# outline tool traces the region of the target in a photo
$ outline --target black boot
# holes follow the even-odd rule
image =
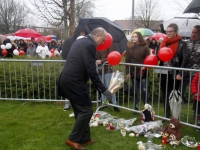
[[[117,107],[113,107],[116,112],[120,112],[120,109]]]

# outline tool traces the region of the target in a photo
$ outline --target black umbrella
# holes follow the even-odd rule
[[[200,0],[193,0],[188,6],[185,10],[184,13],[200,13]]]
[[[121,27],[118,25],[107,19],[108,18],[84,18],[80,19],[79,24],[85,26],[87,33],[89,33],[94,29],[98,27],[100,27],[104,28],[107,32],[111,34],[113,38],[113,43],[115,47],[115,50],[121,53],[123,53],[125,51],[127,42],[127,39]]]

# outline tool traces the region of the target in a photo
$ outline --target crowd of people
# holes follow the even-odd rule
[[[97,140],[91,140],[89,122],[93,113],[92,104],[87,85],[88,78],[90,78],[95,87],[102,95],[104,101],[107,99],[117,106],[116,96],[110,93],[108,86],[113,70],[112,66],[107,65],[104,69],[104,78],[102,81],[102,65],[106,60],[108,53],[114,50],[113,44],[109,49],[103,51],[97,52],[95,48],[105,41],[107,33],[105,29],[99,27],[95,29],[90,33],[86,35],[86,31],[84,27],[78,26],[71,37],[65,40],[63,47],[61,41],[59,46],[57,41],[53,40],[48,44],[41,40],[38,44],[33,37],[29,43],[27,43],[21,38],[18,42],[16,39],[12,45],[11,50],[15,49],[22,50],[28,55],[33,56],[38,55],[43,57],[42,51],[47,55],[51,49],[57,49],[59,52],[62,48],[63,53],[62,58],[66,61],[63,69],[60,75],[58,85],[58,95],[68,99],[70,103],[66,103],[64,110],[69,109],[70,104],[73,109],[75,117],[75,123],[73,129],[66,142],[70,146],[75,149],[86,150],[84,146],[95,143]],[[144,39],[140,32],[135,32],[127,43],[125,58],[125,63],[143,64],[146,57],[151,54],[158,55],[159,50],[164,47],[169,47],[173,53],[173,58],[169,61],[165,62],[159,59],[159,66],[187,68],[194,69],[200,69],[200,25],[195,25],[191,33],[191,38],[185,42],[178,33],[178,26],[173,23],[166,28],[166,37],[159,41],[157,41],[151,37]],[[193,107],[195,120],[197,121],[197,125],[200,126],[200,86],[199,82],[200,78],[200,72],[195,73],[184,73],[180,71],[175,71],[169,70],[159,74],[160,82],[160,86],[162,93],[162,100],[164,105],[165,111],[164,117],[169,118],[172,116],[169,104],[169,95],[173,89],[180,91],[183,99],[187,87],[191,82],[191,89],[194,100]],[[132,67],[126,66],[126,78],[131,80],[134,91],[133,94],[134,109],[138,111],[139,94],[139,90],[142,94],[142,99],[144,103],[148,103],[149,99],[148,94],[148,79],[149,77],[147,68],[143,67]],[[3,41],[4,46],[11,41],[7,39]],[[12,57],[13,53],[11,51],[7,53],[7,57]],[[114,111],[121,112],[118,108],[114,107]]]
[[[31,37],[31,40],[27,40],[20,38],[22,39],[16,39],[13,41],[8,38],[7,38],[0,43],[0,45],[5,45],[8,43],[12,44],[12,47],[10,48],[6,48],[8,54],[4,55],[2,53],[3,48],[1,46],[0,51],[1,57],[8,57],[6,58],[12,57],[17,54],[13,53],[14,50],[20,51],[24,51],[23,52],[24,55],[33,56],[39,56],[45,58],[45,57],[49,57],[51,56],[51,52],[49,52],[53,49],[58,51],[59,53],[62,52],[62,44],[63,44],[62,40],[58,40],[53,39],[49,42],[46,42],[42,39],[40,39],[37,43],[34,37]]]
[[[107,79],[109,81],[113,71],[111,66],[104,66],[104,80],[101,80],[102,70],[101,66],[106,60],[106,58],[110,51],[114,50],[113,45],[107,50],[96,52],[96,47],[105,40],[105,35],[106,31],[102,28],[96,28],[91,33],[86,36],[83,35],[81,38],[75,37],[65,58],[66,60],[65,66],[61,73],[58,85],[59,91],[61,95],[69,100],[74,111],[76,121],[73,129],[66,142],[70,147],[77,149],[86,149],[84,146],[95,143],[97,140],[91,140],[88,124],[92,114],[91,101],[88,92],[87,86],[86,86],[88,78],[90,78],[97,89],[97,90],[103,94],[103,101],[106,99],[110,100],[112,103],[117,105],[115,95],[112,95],[108,90]],[[200,61],[200,26],[196,25],[191,32],[191,39],[185,42],[178,33],[178,26],[175,24],[170,24],[166,30],[166,37],[161,40],[157,41],[151,37],[145,40],[140,32],[135,32],[127,43],[125,58],[125,63],[143,64],[146,57],[152,53],[152,49],[154,49],[154,55],[158,55],[159,50],[164,47],[169,47],[173,52],[173,58],[169,61],[165,62],[161,60],[159,62],[159,66],[172,67],[178,67],[195,69],[199,69]],[[167,72],[160,74],[160,84],[165,112],[165,117],[169,118],[172,116],[169,105],[169,95],[171,91],[175,89],[181,91],[183,98],[187,86],[192,81],[192,93],[194,96],[194,107],[193,105],[195,120],[197,120],[197,125],[200,125],[200,105],[198,102],[200,90],[199,89],[199,73],[192,74],[192,78],[187,74],[183,74],[179,71],[168,70]],[[134,109],[138,111],[139,91],[142,93],[142,99],[144,103],[148,103],[148,72],[145,67],[132,67],[126,66],[126,78],[131,79],[134,92],[133,97]],[[115,110],[119,112],[119,110],[114,108]],[[182,79],[183,84],[180,83]],[[98,68],[96,72],[96,67]]]

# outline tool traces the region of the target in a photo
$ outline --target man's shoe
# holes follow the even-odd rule
[[[91,140],[88,142],[80,145],[85,146],[90,145],[96,143],[98,141],[96,140]]]
[[[65,111],[69,109],[70,108],[69,103],[66,103],[63,109]]]
[[[116,112],[120,112],[120,109],[118,107],[114,107],[114,109]]]
[[[73,149],[78,150],[87,150],[87,149],[78,143],[73,142],[68,139],[66,140],[66,144],[73,148]]]

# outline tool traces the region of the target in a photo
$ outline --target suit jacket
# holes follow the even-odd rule
[[[96,48],[95,43],[91,37],[90,36],[86,36],[86,37],[76,40],[73,44],[67,57],[65,65],[60,76],[59,82],[58,85],[58,95],[60,95],[70,100],[70,102],[76,103],[80,105],[92,105],[91,100],[89,94],[87,83],[88,79],[90,78],[93,83],[98,90],[102,93],[106,90],[97,73],[96,68],[95,61],[96,63],[95,55],[96,57]]]

